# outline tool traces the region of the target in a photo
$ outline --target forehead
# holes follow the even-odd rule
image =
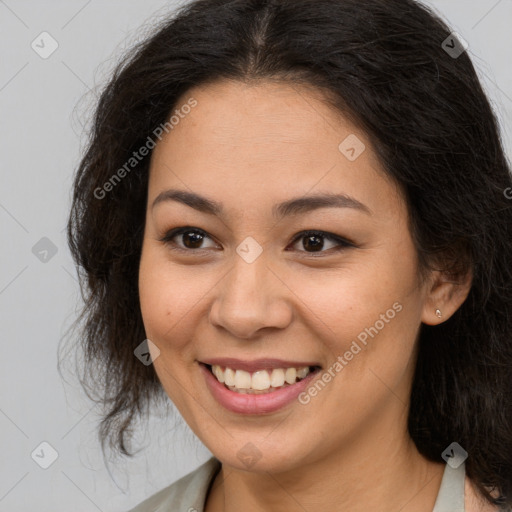
[[[150,200],[167,188],[187,189],[230,204],[236,211],[267,205],[269,198],[276,202],[307,193],[324,192],[342,193],[356,197],[361,203],[376,205],[389,214],[399,214],[403,208],[397,188],[385,174],[366,134],[325,101],[320,91],[295,84],[267,82],[244,83],[231,81],[221,81],[188,90],[179,100],[173,110],[175,124],[156,146],[151,157],[149,195]],[[182,108],[192,100],[196,102],[193,108]]]

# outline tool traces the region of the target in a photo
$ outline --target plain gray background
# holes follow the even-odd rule
[[[114,461],[106,468],[96,435],[97,411],[74,379],[63,382],[57,370],[57,346],[75,316],[80,299],[76,273],[67,248],[64,229],[70,202],[71,180],[85,142],[84,124],[88,121],[97,94],[123,50],[142,38],[150,22],[174,10],[177,3],[159,0],[125,1],[73,0],[69,1],[0,0],[0,223],[1,227],[0,298],[2,349],[0,376],[0,511],[78,512],[83,511],[123,512],[204,462],[210,455],[176,413],[166,420],[152,416],[148,428],[140,428],[135,440],[146,448],[133,459]],[[510,29],[512,0],[438,0],[429,2],[469,44],[469,52],[497,111],[509,160],[512,153],[512,57]],[[58,43],[56,51],[44,59],[31,47],[44,37],[44,52]],[[52,450],[41,442],[49,443],[59,455],[46,470],[39,466],[50,461]],[[55,43],[41,33],[48,32]]]

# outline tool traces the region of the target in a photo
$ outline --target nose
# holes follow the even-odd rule
[[[258,336],[261,330],[272,328],[283,329],[289,325],[293,317],[291,301],[293,294],[275,270],[269,267],[267,259],[262,255],[251,263],[247,263],[235,253],[233,267],[218,284],[209,317],[211,324],[229,331],[234,336],[241,339],[248,339]]]

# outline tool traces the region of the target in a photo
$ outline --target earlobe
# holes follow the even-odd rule
[[[443,315],[441,309],[437,308],[432,309],[431,307],[429,311],[425,310],[422,315],[422,323],[429,325],[438,325],[442,323],[447,319]]]
[[[421,321],[428,325],[439,325],[451,317],[456,312],[466,299],[469,293],[472,281],[472,273],[469,271],[461,280],[457,281],[449,280],[447,274],[437,271],[433,273],[425,299]]]

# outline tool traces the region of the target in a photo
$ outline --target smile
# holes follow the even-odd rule
[[[321,367],[315,363],[293,362],[271,359],[262,359],[250,362],[246,362],[229,358],[219,359],[199,362],[199,367],[204,377],[206,386],[214,400],[225,409],[240,414],[266,414],[275,412],[297,401],[298,397],[320,373]]]
[[[219,382],[224,384],[229,389],[235,392],[247,394],[261,394],[273,392],[279,389],[292,385],[306,377],[310,372],[314,371],[315,367],[309,367],[305,366],[296,368],[295,367],[285,368],[263,369],[253,372],[216,365],[208,366],[209,369]]]

